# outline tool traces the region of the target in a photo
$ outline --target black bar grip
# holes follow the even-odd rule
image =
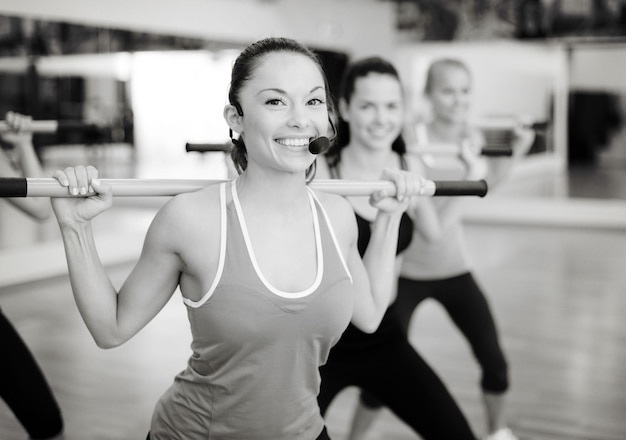
[[[513,150],[510,146],[498,147],[490,146],[492,147],[486,147],[482,148],[481,153],[484,156],[494,157],[501,156],[513,156]]]
[[[57,123],[57,132],[98,132],[100,128],[99,126],[93,123],[86,123],[81,121],[67,120],[59,120]]]
[[[203,143],[186,143],[185,150],[186,148],[186,152],[199,152],[203,153],[208,152],[229,152],[232,148],[232,144],[229,142],[221,144]]]
[[[27,178],[0,178],[0,197],[6,198],[15,197],[27,197]]]
[[[435,187],[434,196],[475,196],[484,197],[488,191],[488,186],[486,180],[479,180],[477,181],[435,181]]]

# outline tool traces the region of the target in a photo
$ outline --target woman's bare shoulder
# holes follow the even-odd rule
[[[205,230],[212,230],[219,231],[220,213],[220,196],[219,185],[212,185],[193,192],[180,194],[173,197],[164,204],[157,213],[151,225],[151,230],[163,238],[169,237],[176,240],[191,236]]]

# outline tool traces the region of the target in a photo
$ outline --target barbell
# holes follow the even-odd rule
[[[183,193],[196,191],[206,186],[226,182],[227,180],[181,179],[132,179],[99,179],[102,183],[110,185],[113,195],[119,197],[133,197],[172,196]],[[94,194],[72,195],[55,178],[20,178],[0,178],[0,198],[29,197],[86,197]],[[332,179],[320,179],[312,181],[309,185],[313,189],[345,196],[368,196],[379,190],[385,190],[391,195],[395,195],[396,188],[393,182],[384,180],[374,181],[367,181]],[[469,181],[439,181],[427,180],[416,196],[476,196],[483,197],[487,194],[488,188],[485,180]]]

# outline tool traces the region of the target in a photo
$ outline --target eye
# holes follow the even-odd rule
[[[264,103],[267,105],[274,106],[278,106],[285,103],[280,99],[278,98],[272,98],[274,99],[269,99]]]
[[[312,98],[306,103],[309,105],[317,106],[326,104],[325,103],[325,101],[319,98]]]

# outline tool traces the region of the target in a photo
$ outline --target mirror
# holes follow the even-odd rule
[[[218,153],[201,156],[185,153],[185,142],[225,142],[228,138],[228,129],[222,117],[232,63],[238,51],[236,45],[186,38],[0,16],[0,115],[10,110],[32,115],[35,120],[46,120],[78,122],[77,128],[34,134],[34,143],[47,175],[68,165],[89,164],[97,166],[103,176],[110,178],[156,177],[167,178],[226,178],[226,167]],[[40,224],[26,218],[3,200],[0,204],[0,248],[44,241],[59,236],[53,220]]]
[[[89,26],[11,16],[0,16],[0,115],[11,109],[31,114],[37,119],[78,120],[95,125],[99,130],[38,135],[35,142],[46,167],[50,169],[79,162],[96,164],[110,177],[206,177],[208,172],[218,178],[226,172],[216,153],[201,155],[184,153],[186,142],[222,143],[229,137],[221,112],[226,96],[230,66],[241,45],[227,42]],[[621,201],[625,199],[626,137],[622,116],[625,112],[626,81],[623,76],[626,45],[613,40],[588,42],[569,40],[508,39],[504,40],[426,41],[401,41],[394,58],[415,104],[419,108],[424,69],[429,60],[440,55],[458,56],[466,60],[472,69],[476,83],[474,112],[477,117],[485,119],[514,115],[529,117],[537,131],[536,143],[516,178],[502,191],[502,195],[517,197],[523,188],[524,197],[602,198]],[[592,127],[584,133],[599,135],[587,140],[576,131],[595,119],[578,111],[585,110],[609,125]],[[12,233],[10,238],[0,238],[0,246],[24,242]],[[39,241],[55,233],[39,232]]]
[[[433,61],[444,58],[451,58],[463,62],[470,72],[472,84],[470,108],[470,120],[482,129],[487,141],[494,143],[508,131],[509,136],[515,124],[521,124],[531,127],[535,133],[535,140],[527,155],[515,170],[515,174],[499,192],[509,197],[518,195],[544,197],[557,195],[563,190],[554,178],[563,173],[567,165],[567,142],[563,134],[567,120],[567,87],[563,80],[566,74],[567,54],[557,46],[531,44],[517,41],[477,42],[462,42],[430,43],[426,42],[403,46],[396,57],[413,109],[412,119],[428,119],[428,103],[424,96],[425,77],[428,67]]]

